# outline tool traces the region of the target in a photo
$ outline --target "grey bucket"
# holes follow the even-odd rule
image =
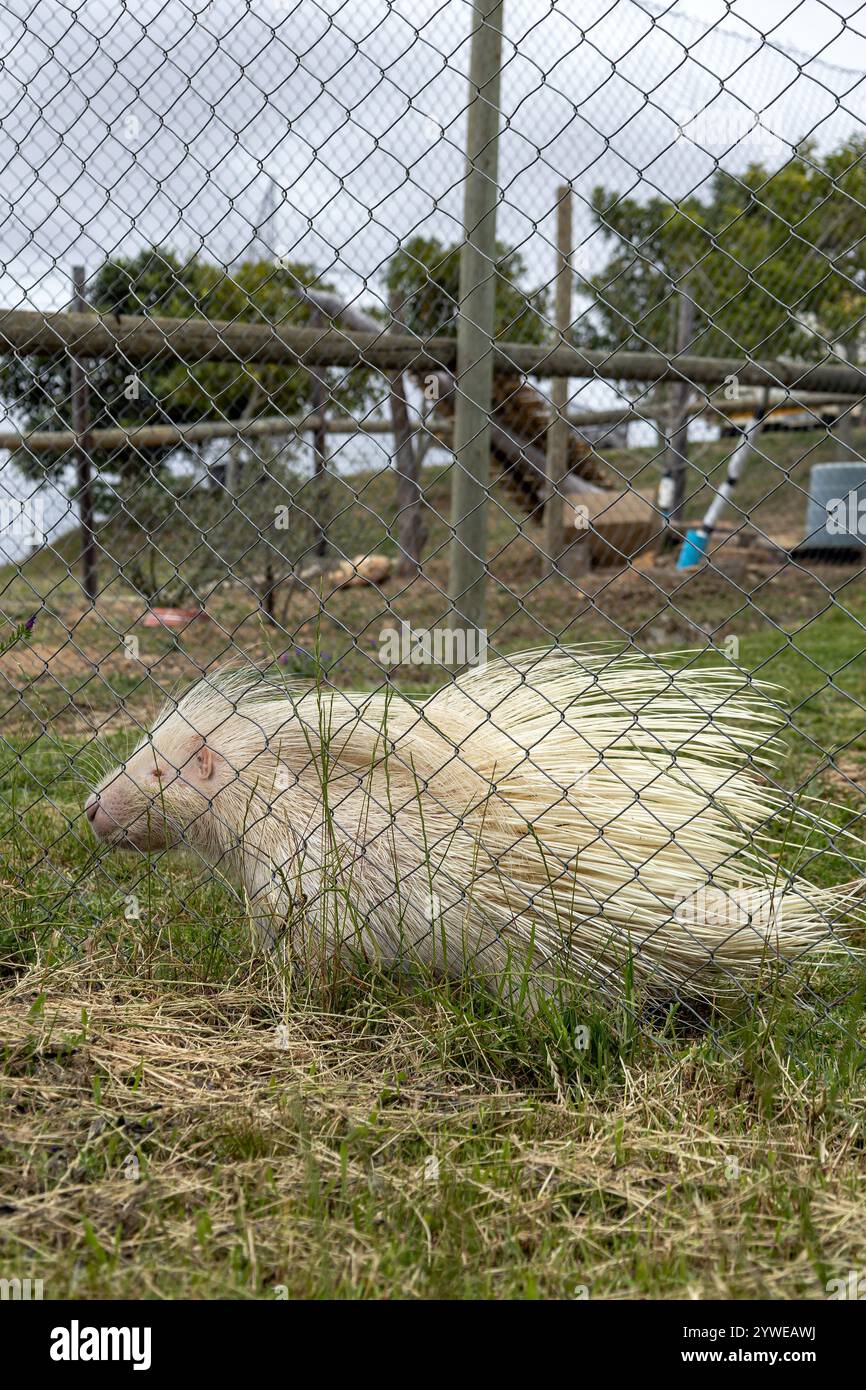
[[[810,472],[805,537],[798,549],[798,553],[814,551],[862,551],[866,545],[866,463],[849,462],[845,463],[824,463],[813,466]]]

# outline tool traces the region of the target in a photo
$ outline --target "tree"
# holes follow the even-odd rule
[[[681,289],[695,301],[691,350],[694,354],[762,358],[784,355],[819,360],[834,346],[853,359],[859,355],[866,301],[866,252],[862,229],[863,206],[866,201],[866,137],[856,137],[823,157],[812,144],[803,144],[788,162],[772,171],[757,162],[739,177],[719,169],[710,184],[708,199],[692,197],[676,204],[655,196],[643,203],[597,187],[591,200],[596,224],[613,245],[611,258],[591,281],[592,307],[581,345],[608,349],[649,347],[667,354],[673,350],[676,290]]]
[[[419,235],[410,239],[388,263],[386,282],[399,324],[422,337],[437,336],[456,336],[459,305],[460,243],[446,245],[439,240]],[[519,251],[497,243],[495,322],[496,337],[504,341],[539,342],[551,331],[546,317],[548,295],[545,286],[530,292],[520,287],[527,270]]]
[[[336,374],[277,363],[187,362],[179,350],[134,371],[120,352],[87,364],[91,429],[248,420],[256,415],[305,418],[324,400],[350,412],[363,412],[376,374],[362,368]],[[227,269],[198,257],[183,259],[171,249],[151,247],[133,257],[108,260],[88,286],[88,306],[106,315],[135,315],[302,325],[311,322],[311,311],[297,287],[320,283],[314,268],[304,262],[284,265],[258,259]],[[221,494],[209,508],[213,512],[228,500],[231,520],[218,528],[226,554],[205,556],[207,575],[190,560],[190,580],[211,585],[237,565],[266,601],[281,561],[289,562],[295,539],[282,535],[267,544],[260,536],[271,529],[274,509],[301,492],[303,503],[291,515],[318,516],[321,534],[327,526],[325,478],[302,481],[291,468],[296,441],[289,430],[286,436],[246,443],[230,436],[207,448],[210,490]],[[92,450],[95,507],[105,516],[122,512],[139,548],[136,574],[171,580],[182,587],[183,579],[152,563],[140,547],[170,526],[183,526],[181,497],[192,487],[201,492],[200,452],[179,442],[159,448]],[[69,430],[72,426],[71,357],[62,350],[49,360],[11,353],[0,356],[0,389],[25,430]],[[24,449],[14,459],[25,474],[40,480],[63,473],[69,456],[39,455]],[[198,463],[198,478],[178,480],[178,470],[184,459]],[[247,525],[242,514],[243,505],[256,512]],[[268,461],[276,460],[273,479],[268,472]],[[195,510],[202,510],[203,499],[196,495]]]
[[[185,362],[179,352],[134,371],[119,353],[88,365],[92,428],[236,420],[263,413],[290,417],[308,414],[316,385],[310,372],[278,363],[249,365],[233,362]],[[257,321],[300,326],[309,322],[311,310],[292,289],[292,281],[318,284],[314,268],[301,262],[284,268],[262,260],[227,269],[198,257],[185,258],[165,247],[145,249],[134,257],[108,260],[88,286],[88,305],[105,314]],[[13,353],[0,356],[0,388],[25,429],[71,429],[70,358],[64,351],[47,361]],[[182,444],[144,451],[126,448],[93,456],[94,465],[103,478],[133,485],[143,476],[157,476],[170,455],[187,452]],[[349,410],[361,408],[368,395],[370,372],[360,369],[325,381],[332,399]],[[61,472],[67,462],[63,456],[40,458],[24,450],[16,461],[25,473],[39,478]]]

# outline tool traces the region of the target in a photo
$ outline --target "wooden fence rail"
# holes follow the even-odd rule
[[[456,368],[457,342],[452,336],[422,340],[403,335],[336,329],[292,328],[255,323],[76,313],[42,313],[37,311],[0,309],[0,351],[45,355],[65,351],[78,357],[96,358],[118,353],[131,364],[141,365],[168,356],[187,363],[230,360],[242,363],[282,362],[297,367],[369,367],[389,374],[405,369],[422,375]],[[789,359],[753,360],[745,357],[723,358],[684,355],[671,358],[656,352],[580,350],[577,346],[495,342],[492,361],[496,371],[550,378],[569,376],[628,381],[688,381],[715,386],[731,378],[741,386],[789,387],[804,391],[866,396],[866,368],[831,360],[815,363]]]

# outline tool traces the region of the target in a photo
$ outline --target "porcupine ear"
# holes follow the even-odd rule
[[[203,781],[209,780],[213,777],[215,768],[215,762],[213,750],[203,741],[195,755],[196,767]]]
[[[214,775],[216,763],[216,756],[213,750],[201,734],[196,733],[192,740],[189,753],[189,764],[193,766],[198,779],[202,781],[209,781]]]

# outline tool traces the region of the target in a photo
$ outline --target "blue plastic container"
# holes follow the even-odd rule
[[[705,557],[705,552],[708,538],[698,529],[689,529],[681,548],[676,567],[682,569],[699,565]]]

